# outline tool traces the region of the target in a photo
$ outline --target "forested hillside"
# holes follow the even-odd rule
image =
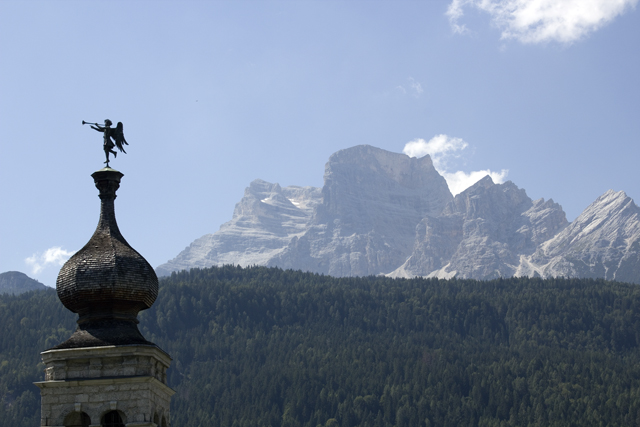
[[[65,340],[75,329],[75,315],[64,308],[58,299],[55,290],[49,289],[41,291],[32,291],[16,295],[0,295],[0,427],[36,427],[40,425],[40,391],[32,382],[44,380],[44,366],[38,353]]]
[[[564,280],[515,279],[488,281],[369,278],[339,278],[278,269],[223,267],[176,273],[160,281],[160,294],[153,308],[141,314],[140,328],[146,338],[156,343],[175,358],[169,373],[169,385],[178,391],[172,401],[172,426],[527,426],[640,426],[640,287],[597,280]],[[60,304],[52,291],[0,297],[0,394],[0,426],[38,426],[39,389],[29,383],[43,379],[38,353],[70,336],[74,319]]]

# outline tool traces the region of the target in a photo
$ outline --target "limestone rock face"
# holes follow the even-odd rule
[[[364,145],[335,152],[326,164],[323,187],[283,187],[259,180],[252,182],[235,209],[232,220],[222,226],[218,232],[204,236],[194,242],[174,259],[156,269],[160,276],[176,270],[227,264],[275,266],[340,276],[359,276],[383,274],[393,277],[422,277],[490,279],[499,277],[532,276],[598,277],[640,283],[640,208],[622,192],[607,191],[570,225],[561,206],[550,199],[531,200],[523,189],[510,182],[496,184],[487,176],[454,198],[428,156],[418,159]]]
[[[307,231],[314,209],[321,201],[321,193],[319,188],[311,187],[283,187],[260,180],[255,180],[249,186],[240,202],[236,204],[232,220],[222,225],[218,232],[206,235],[196,240],[174,259],[157,268],[157,275],[167,275],[174,271],[198,267],[229,264],[245,266],[256,265],[265,265],[286,248],[294,238],[301,236]]]
[[[511,182],[496,185],[488,176],[456,196],[439,217],[424,219],[417,228],[415,247],[411,257],[390,275],[396,277],[433,276],[443,278],[455,277],[488,279],[514,276],[522,255],[532,254],[540,244],[568,225],[563,209],[551,200],[546,201],[542,199],[533,201],[520,189]]]
[[[358,276],[390,273],[409,256],[413,247],[416,226],[425,217],[438,215],[452,196],[443,177],[438,174],[428,156],[418,159],[368,146],[358,146],[332,154],[326,166],[321,203],[316,208],[310,229],[278,256],[267,264],[296,269],[300,268],[336,276]]]
[[[627,282],[640,283],[640,208],[623,191],[615,192],[610,190],[601,196],[567,227],[551,239],[541,244],[533,255],[524,259],[516,275],[551,277],[559,276],[574,277],[602,278]]]
[[[222,226],[217,233],[204,236],[194,242],[174,259],[156,269],[160,276],[176,270],[226,264],[238,264],[244,266],[255,264],[307,270],[339,276],[369,275],[391,272],[409,256],[413,247],[416,225],[426,216],[438,215],[452,198],[444,178],[438,174],[428,156],[418,159],[368,146],[358,146],[332,154],[326,166],[323,188],[303,187],[282,187],[262,181],[254,181],[236,207],[232,220]]]

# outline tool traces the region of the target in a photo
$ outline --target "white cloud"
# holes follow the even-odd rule
[[[460,25],[458,21],[464,14],[463,6],[470,2],[467,0],[452,0],[452,2],[449,6],[447,10],[446,14],[449,18],[450,24],[454,33],[463,34],[469,31],[464,24]]]
[[[31,268],[31,274],[35,275],[41,272],[42,270],[50,265],[62,266],[69,258],[69,257],[75,253],[74,251],[67,251],[59,247],[53,247],[48,249],[43,253],[37,253],[25,259],[25,263]]]
[[[427,154],[431,156],[435,168],[440,172],[448,169],[448,163],[451,159],[459,157],[461,151],[467,148],[468,144],[460,138],[450,137],[443,134],[435,136],[427,142],[423,139],[416,139],[407,143],[403,149],[403,153],[411,157],[422,157]]]
[[[499,172],[492,171],[488,169],[484,170],[468,172],[458,171],[450,172],[452,160],[461,157],[463,151],[468,147],[468,143],[460,138],[450,137],[444,134],[440,134],[435,136],[427,142],[423,139],[416,139],[405,144],[403,152],[411,157],[422,157],[427,154],[431,156],[435,168],[446,180],[450,190],[454,196],[458,194],[488,175],[490,176],[495,183],[504,183],[509,170],[503,170]]]
[[[423,93],[423,89],[421,84],[410,77],[409,79],[410,83],[410,86],[413,92],[413,96],[417,98],[418,97]]]
[[[414,78],[410,77],[408,79],[409,82],[408,87],[411,94],[413,96],[416,98],[420,97],[424,91],[424,90],[420,82],[417,82]],[[408,94],[408,90],[402,85],[396,86],[396,90],[400,91],[404,95]]]
[[[635,8],[639,0],[452,0],[446,12],[454,32],[463,33],[468,31],[464,24],[460,24],[459,20],[463,17],[465,8],[472,7],[488,13],[491,17],[493,23],[502,31],[501,39],[516,39],[523,43],[539,43],[553,41],[568,44],[578,40],[607,24],[631,8]]]

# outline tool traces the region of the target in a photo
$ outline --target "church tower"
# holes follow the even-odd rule
[[[140,311],[150,308],[158,295],[158,279],[153,269],[145,259],[129,245],[119,231],[115,216],[114,202],[123,174],[107,166],[92,174],[101,202],[100,219],[96,230],[87,244],[69,259],[60,271],[57,281],[57,294],[64,306],[78,315],[76,331],[64,342],[41,353],[45,366],[45,380],[36,384],[41,390],[41,427],[170,427],[170,400],[174,392],[166,383],[166,373],[171,361],[170,356],[154,344],[146,340],[139,331],[137,316]]]

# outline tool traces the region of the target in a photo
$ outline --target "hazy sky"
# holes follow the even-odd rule
[[[125,174],[115,206],[122,235],[155,267],[171,259],[196,238],[215,231],[228,220],[248,184],[256,178],[285,185],[322,186],[325,161],[336,151],[363,143],[419,157],[429,152],[455,193],[490,172],[496,181],[511,180],[532,198],[551,198],[562,205],[570,221],[607,189],[622,190],[637,201],[640,196],[640,119],[640,17],[636,0],[267,1],[0,1],[0,177],[1,181],[0,272],[18,269],[52,287],[62,262],[87,242],[98,223],[99,199],[90,174],[103,167],[102,137],[81,122],[123,121],[128,150],[110,164]]]

